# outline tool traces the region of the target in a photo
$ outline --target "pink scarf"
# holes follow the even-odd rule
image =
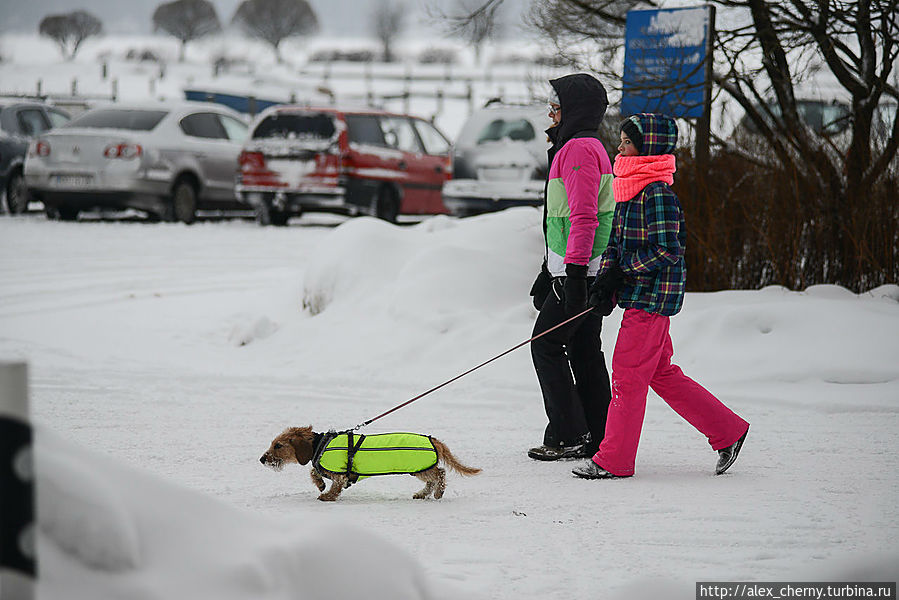
[[[643,156],[624,156],[619,153],[614,162],[613,172],[615,176],[613,180],[613,194],[616,202],[625,202],[635,197],[646,185],[655,182],[673,183],[673,175],[676,170],[675,156],[671,154]]]

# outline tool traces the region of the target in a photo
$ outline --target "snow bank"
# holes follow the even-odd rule
[[[371,533],[329,517],[305,515],[300,504],[293,513],[276,518],[260,517],[226,506],[213,498],[183,489],[105,456],[96,455],[41,427],[36,437],[40,534],[38,540],[41,574],[38,588],[39,598],[94,599],[215,598],[220,600],[256,598],[287,599],[306,598],[356,599],[364,597],[394,600],[436,598],[420,566],[403,550]]]
[[[38,508],[40,528],[49,540],[88,568],[116,572],[138,568],[141,561],[140,541],[134,516],[108,478],[92,469],[91,465],[73,458],[70,452],[54,452],[41,455],[38,473]]]
[[[436,218],[414,227],[398,227],[372,218],[358,219],[343,224],[322,242],[319,253],[304,275],[303,305],[314,318],[286,335],[303,338],[320,325],[358,331],[360,349],[379,346],[377,354],[366,357],[338,344],[339,356],[362,368],[381,369],[398,361],[418,373],[437,363],[448,375],[451,368],[470,366],[528,337],[537,313],[530,307],[529,287],[542,259],[539,209],[524,208],[468,219]],[[879,384],[899,381],[899,286],[888,285],[857,295],[839,286],[821,285],[797,293],[775,285],[761,290],[687,294],[683,312],[671,320],[677,361],[700,377],[720,382],[763,381],[785,383],[812,381],[827,384]],[[621,309],[606,320],[603,335],[605,349],[613,349]],[[338,360],[338,356],[318,347],[316,354],[321,361]],[[516,362],[517,369],[527,369],[527,352],[524,362]],[[471,353],[459,355],[458,348],[471,348]],[[368,336],[383,338],[381,343],[369,342]],[[407,352],[407,345],[419,349],[414,355]],[[316,357],[306,355],[302,360],[316,362]]]
[[[672,330],[676,340],[675,347],[682,363],[692,365],[710,379],[736,381],[762,380],[771,383],[817,382],[827,384],[871,384],[896,383],[899,378],[899,364],[894,358],[899,355],[899,286],[888,285],[857,295],[839,286],[813,286],[803,292],[794,292],[775,286],[756,291],[732,291],[709,294],[688,294],[683,313],[672,320]]]
[[[280,332],[281,343],[290,338],[298,363],[314,373],[338,363],[359,376],[395,376],[405,372],[405,377],[440,377],[450,370],[471,366],[472,357],[486,358],[528,337],[536,313],[529,303],[528,290],[542,260],[538,209],[524,208],[462,220],[446,217],[434,218],[415,226],[396,226],[371,218],[355,219],[340,226],[324,240],[304,274],[303,306],[313,318],[297,323],[293,330]],[[352,331],[352,342],[307,348],[302,341],[324,335],[339,339],[344,331]]]
[[[540,212],[530,207],[504,213],[463,220],[439,217],[412,228],[398,227],[373,218],[356,219],[341,226],[326,241],[320,251],[322,259],[307,270],[303,303],[313,315],[321,312],[333,301],[338,301],[341,308],[352,310],[363,307],[379,315],[429,322],[448,316],[501,311],[521,301],[521,289],[540,265],[540,243],[535,238],[534,224]],[[529,261],[535,265],[530,269],[520,268]]]

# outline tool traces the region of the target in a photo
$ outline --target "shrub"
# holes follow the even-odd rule
[[[862,293],[881,284],[899,282],[899,205],[896,201],[897,178],[893,175],[883,178],[868,198],[855,198],[849,203],[818,197],[810,189],[803,189],[802,179],[789,169],[763,167],[731,154],[723,153],[712,157],[707,175],[700,173],[690,154],[679,155],[674,187],[684,208],[687,227],[687,247],[688,289],[693,292],[726,289],[754,289],[775,283],[797,291],[816,284],[836,284]]]

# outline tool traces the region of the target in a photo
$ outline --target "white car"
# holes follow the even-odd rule
[[[33,197],[43,202],[49,217],[73,221],[82,210],[94,208],[135,208],[162,219],[193,223],[198,209],[229,209],[243,207],[233,192],[241,146],[248,131],[243,115],[218,104],[180,101],[176,103],[112,104],[88,110],[62,127],[51,131],[32,141],[24,168],[26,184]]]
[[[492,103],[472,114],[463,126],[453,146],[453,178],[445,183],[442,192],[444,204],[451,213],[460,216],[500,210],[514,206],[528,205],[539,206],[542,202],[547,166],[547,152],[549,145],[545,131],[551,124],[546,105],[516,105]]]

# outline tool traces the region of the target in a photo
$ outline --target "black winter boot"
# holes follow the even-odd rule
[[[623,476],[615,475],[604,469],[591,460],[580,466],[573,469],[572,472],[576,477],[587,479],[606,479],[623,478],[629,476]]]
[[[716,475],[722,475],[736,460],[746,437],[748,433],[748,429],[735,443],[728,447],[718,451],[719,457],[716,468]]]
[[[579,444],[571,446],[550,446],[544,445],[529,449],[527,454],[530,458],[543,461],[552,461],[564,459],[579,459],[591,457],[593,453],[588,450],[586,444]]]

